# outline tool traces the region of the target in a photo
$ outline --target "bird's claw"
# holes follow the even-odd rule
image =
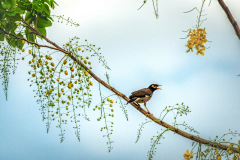
[[[147,112],[146,117],[148,117],[152,115],[154,115],[149,112]]]

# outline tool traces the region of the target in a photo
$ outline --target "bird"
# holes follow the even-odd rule
[[[152,96],[154,91],[158,89],[162,89],[157,87],[161,86],[163,85],[153,84],[152,84],[147,88],[145,88],[132,92],[130,96],[129,97],[130,100],[127,103],[127,104],[132,102],[143,103],[144,103],[145,108],[146,108],[148,113],[145,115],[148,116],[150,115],[150,113],[147,107],[146,106],[146,102],[150,100]]]

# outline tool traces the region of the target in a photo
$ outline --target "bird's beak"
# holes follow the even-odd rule
[[[161,88],[157,88],[157,89],[161,89],[162,90]],[[163,85],[159,85],[157,86],[161,86]]]

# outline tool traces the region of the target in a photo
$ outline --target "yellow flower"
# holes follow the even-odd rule
[[[113,103],[115,101],[111,100],[110,99],[110,103]]]
[[[73,66],[71,69],[72,73],[74,70]]]
[[[221,156],[218,156],[218,160],[221,160]]]
[[[29,54],[33,53],[31,52],[33,51],[29,50]]]
[[[107,101],[110,101],[110,98],[107,98]]]
[[[93,84],[93,82],[90,82],[91,87]]]
[[[22,49],[22,53],[23,52],[26,50]]]
[[[68,75],[68,73],[69,72],[65,71],[65,75]]]
[[[25,42],[26,41],[22,40],[22,44],[25,44]]]
[[[194,152],[192,151],[189,153],[188,149],[184,155],[184,157],[186,160],[190,160],[191,156],[191,154]]]
[[[69,43],[69,42],[67,42],[66,44],[68,47]]]
[[[238,152],[236,155],[238,158],[240,155]]]
[[[190,30],[188,35],[186,36],[191,36],[189,37],[194,38],[197,34],[196,30],[194,28],[193,31]]]
[[[191,48],[190,48],[185,52],[189,52],[191,50],[193,53],[193,49]]]
[[[205,28],[202,30],[203,34],[207,34],[207,31],[206,33]]]
[[[114,106],[112,105],[114,104],[110,104],[110,107]]]
[[[219,154],[219,153],[216,149],[215,152],[218,156]]]
[[[205,154],[202,152],[201,151],[200,156],[203,156]]]
[[[203,54],[202,49],[198,49],[197,54],[196,52],[197,56],[199,53],[203,56],[204,56],[204,52]]]
[[[57,78],[57,81],[59,81],[59,78]]]
[[[78,50],[80,51],[81,49],[79,46]]]

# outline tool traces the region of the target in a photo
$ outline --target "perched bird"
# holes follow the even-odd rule
[[[146,106],[146,102],[150,100],[152,96],[154,91],[158,89],[162,89],[157,87],[159,86],[163,86],[161,85],[155,84],[151,84],[148,88],[144,88],[140,90],[138,90],[134,92],[133,91],[129,97],[130,100],[127,103],[127,104],[132,102],[143,103],[144,103],[144,105],[148,112],[146,115],[147,117],[150,113],[147,107]]]

